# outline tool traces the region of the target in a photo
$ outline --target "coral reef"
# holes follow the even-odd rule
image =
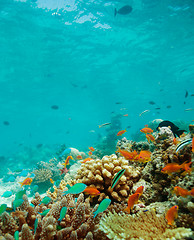
[[[49,181],[49,180],[52,176],[53,174],[51,170],[47,168],[43,168],[39,169],[34,170],[33,174],[34,173],[35,174],[34,183],[40,183],[44,182]]]
[[[140,212],[131,216],[123,213],[121,214],[113,213],[109,212],[108,215],[103,217],[100,221],[100,229],[107,234],[108,239],[119,240],[141,239],[148,240],[152,239],[159,240],[174,239],[181,240],[192,235],[191,229],[187,228],[178,228],[170,227],[167,223],[164,215],[157,216],[154,210],[152,210],[145,212]]]
[[[114,154],[110,156],[105,156],[101,159],[92,160],[85,163],[81,165],[81,168],[77,172],[76,179],[80,182],[84,183],[89,186],[97,188],[101,193],[98,200],[100,201],[107,196],[108,196],[116,201],[120,202],[124,200],[128,197],[130,191],[134,183],[139,180],[140,176],[140,168],[135,168],[128,165],[128,161],[122,157],[116,158],[118,157]],[[120,179],[119,183],[112,192],[110,187],[112,181],[114,177],[122,168],[126,170],[124,174]]]

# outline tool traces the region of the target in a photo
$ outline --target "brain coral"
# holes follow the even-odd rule
[[[76,179],[80,182],[84,183],[89,186],[96,187],[101,193],[98,201],[100,201],[107,195],[115,200],[119,202],[125,200],[128,196],[132,187],[134,182],[138,181],[140,177],[140,173],[139,169],[128,165],[128,161],[121,157],[117,158],[115,154],[109,156],[105,156],[101,159],[92,160],[85,163],[81,165],[81,168],[77,172]],[[124,174],[120,179],[118,184],[112,192],[111,187],[111,183],[114,177],[122,168],[126,170]]]

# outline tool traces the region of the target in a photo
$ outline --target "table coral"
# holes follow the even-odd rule
[[[101,193],[98,200],[100,201],[107,196],[119,202],[124,200],[128,197],[130,190],[132,187],[134,182],[138,181],[140,177],[140,173],[139,169],[128,165],[128,161],[122,157],[116,158],[118,157],[114,154],[110,156],[105,156],[101,159],[92,160],[85,163],[81,165],[81,168],[77,172],[76,179],[87,185],[92,187],[96,187]],[[124,174],[120,179],[118,185],[112,191],[110,187],[112,181],[114,177],[122,168],[126,170]]]
[[[120,214],[114,213],[109,212],[108,215],[103,217],[100,221],[100,229],[105,232],[108,238],[114,240],[125,240],[138,239],[149,240],[153,239],[158,240],[174,239],[181,240],[192,235],[191,229],[187,228],[175,228],[168,225],[164,215],[157,216],[154,210],[151,210],[147,212],[140,212],[135,215]]]

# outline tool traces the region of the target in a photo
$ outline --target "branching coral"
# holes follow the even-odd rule
[[[89,186],[96,187],[101,193],[99,197],[100,202],[104,197],[108,196],[119,202],[127,198],[132,187],[134,182],[136,182],[140,177],[140,172],[138,168],[136,169],[128,165],[128,161],[122,157],[116,158],[118,157],[114,154],[110,156],[104,156],[102,159],[92,160],[82,164],[81,168],[77,172],[76,179]],[[113,191],[110,189],[111,183],[114,177],[122,168],[126,170],[124,174],[120,179],[118,184]]]
[[[42,182],[49,181],[49,180],[52,176],[53,175],[51,170],[50,170],[46,168],[44,168],[40,169],[34,170],[35,177],[34,179],[34,183],[40,183]]]
[[[105,232],[108,238],[114,240],[128,240],[137,239],[150,240],[154,239],[155,240],[178,239],[184,239],[184,237],[188,237],[192,235],[191,229],[183,228],[178,228],[172,229],[172,227],[169,227],[165,219],[164,215],[157,216],[154,210],[151,210],[147,212],[140,212],[135,215],[130,215],[113,213],[109,212],[109,214],[100,220],[100,229]]]

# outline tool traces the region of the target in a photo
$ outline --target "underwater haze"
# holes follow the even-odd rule
[[[128,128],[125,136],[129,138],[154,119],[185,121],[191,124],[194,117],[194,5],[194,0],[109,0],[81,0],[77,1],[73,0],[25,0],[0,0],[0,122],[0,156],[10,156],[26,147],[40,146],[44,144],[59,146],[64,143],[67,147],[82,149],[95,144],[106,134],[106,127],[99,128],[99,125],[110,122],[114,116],[119,116],[121,124],[121,130]],[[118,12],[115,17],[115,8],[118,10],[129,4],[133,10],[129,13]]]

